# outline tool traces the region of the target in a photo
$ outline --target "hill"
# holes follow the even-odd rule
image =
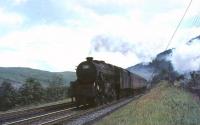
[[[107,117],[95,124],[98,125],[199,125],[200,121],[199,117],[200,113],[200,107],[199,100],[194,96],[190,93],[180,88],[177,88],[173,86],[171,86],[166,82],[162,82],[158,84],[157,84],[155,88],[151,89],[147,94],[136,100],[132,102],[126,106],[113,113]]]
[[[76,75],[75,72],[68,72],[70,71],[62,72],[52,72],[46,71],[35,69],[28,68],[16,67],[0,67],[0,84],[5,80],[11,82],[14,87],[18,87],[22,85],[26,80],[27,78],[31,77],[35,78],[40,81],[40,82],[43,86],[47,86],[52,79],[57,76],[58,76],[62,77],[65,84],[68,85],[69,85],[70,81],[72,81],[76,79]]]

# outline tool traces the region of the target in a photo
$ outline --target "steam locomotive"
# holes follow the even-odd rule
[[[106,63],[103,61],[95,60],[94,61],[92,57],[86,57],[87,60],[80,63],[77,68],[76,70],[77,80],[70,83],[70,95],[72,99],[72,101],[75,101],[77,105],[86,104],[92,104],[99,105],[113,101],[125,96],[128,96],[137,94],[146,89],[147,85],[147,81],[143,78],[126,70],[116,66]]]

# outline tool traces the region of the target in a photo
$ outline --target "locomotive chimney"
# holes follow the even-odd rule
[[[85,59],[89,62],[93,61],[93,57],[88,57]]]

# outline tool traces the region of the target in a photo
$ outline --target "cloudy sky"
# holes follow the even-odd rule
[[[144,61],[148,61],[155,57],[156,54],[165,50],[168,43],[175,29],[188,5],[191,0],[106,0],[0,0],[0,67],[28,67],[50,71],[74,71],[77,65],[88,56],[92,56],[96,59],[100,59],[115,65],[125,68]],[[200,34],[200,12],[199,8],[200,2],[199,0],[193,0],[190,8],[169,47],[170,48],[176,47],[194,37]]]

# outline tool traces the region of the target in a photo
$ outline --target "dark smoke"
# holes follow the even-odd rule
[[[191,39],[191,40],[186,43],[188,45],[192,44],[194,40],[200,40],[200,35],[196,37]]]

